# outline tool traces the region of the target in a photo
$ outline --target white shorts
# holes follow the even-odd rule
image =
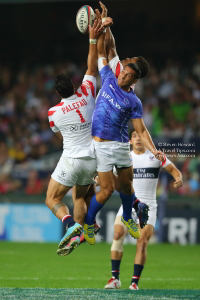
[[[96,172],[96,159],[94,158],[90,158],[86,157],[82,158],[70,158],[63,155],[62,155],[51,177],[56,181],[63,185],[70,187],[77,185],[89,185],[93,183],[96,183],[93,179]]]
[[[153,204],[148,204],[150,203],[146,204],[149,206],[149,213],[148,211],[149,218],[147,222],[147,224],[148,224],[152,225],[155,229],[156,220],[157,216],[157,205]],[[139,224],[139,218],[138,220],[137,215],[134,208],[133,210],[132,208],[132,217],[135,223],[138,224]],[[123,210],[122,205],[121,205],[117,214],[117,216],[122,216],[123,212]]]
[[[118,168],[128,167],[132,166],[132,159],[130,153],[130,144],[128,143],[124,143],[115,141],[107,142],[98,142],[94,141],[95,152],[97,163],[97,171],[100,172],[105,172],[112,171],[114,166]]]

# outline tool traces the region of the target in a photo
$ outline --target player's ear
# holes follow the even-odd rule
[[[132,84],[136,84],[138,80],[139,79],[134,79]]]

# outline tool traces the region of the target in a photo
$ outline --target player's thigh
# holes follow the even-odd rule
[[[118,177],[118,175],[114,173],[113,172],[113,176],[115,185],[115,190],[119,192],[120,194],[121,186],[120,188],[120,183]]]
[[[51,178],[48,186],[47,193],[47,200],[57,199],[57,200],[61,201],[63,198],[71,188],[72,187],[70,187],[63,185],[52,178]]]
[[[89,188],[85,197],[86,198],[91,198],[95,195],[96,191],[96,187],[95,184],[91,184],[89,187]]]
[[[131,165],[130,167],[126,168],[116,168],[118,177],[118,179],[120,186],[121,189],[126,188],[132,188],[133,173],[133,169]]]
[[[98,172],[98,174],[100,182],[100,189],[103,190],[109,190],[112,194],[114,190],[114,184],[113,171],[109,171],[107,172]]]
[[[86,185],[80,186],[82,185],[77,185],[73,187],[72,192],[72,197],[74,202],[77,199],[83,198],[83,200],[86,196],[90,187],[90,185]]]

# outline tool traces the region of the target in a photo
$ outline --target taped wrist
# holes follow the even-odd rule
[[[99,71],[104,67],[103,60],[107,59],[105,57],[101,57],[99,58],[98,59],[98,69]]]

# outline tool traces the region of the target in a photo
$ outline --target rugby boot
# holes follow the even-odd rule
[[[104,288],[107,289],[119,289],[121,287],[121,283],[120,280],[116,279],[114,278],[116,277],[112,277],[112,279],[111,277],[107,284]]]
[[[140,238],[140,230],[137,225],[133,220],[134,219],[130,219],[127,221],[124,220],[124,219],[122,215],[121,220],[128,229],[130,235],[135,238],[137,239]]]
[[[63,248],[59,248],[57,251],[57,254],[60,256],[65,256],[70,254],[74,249],[80,245],[80,237],[78,236],[76,236],[72,238],[71,239],[68,245],[64,246]]]
[[[68,245],[71,239],[72,238],[76,236],[81,234],[82,230],[83,229],[81,225],[77,223],[75,223],[75,224],[67,229],[66,233],[60,242],[60,244],[58,246],[59,249],[63,248],[64,246]]]
[[[94,224],[90,225],[89,225],[85,223],[84,224],[84,228],[83,232],[85,240],[90,244],[93,245],[96,243],[96,237],[94,231]]]

